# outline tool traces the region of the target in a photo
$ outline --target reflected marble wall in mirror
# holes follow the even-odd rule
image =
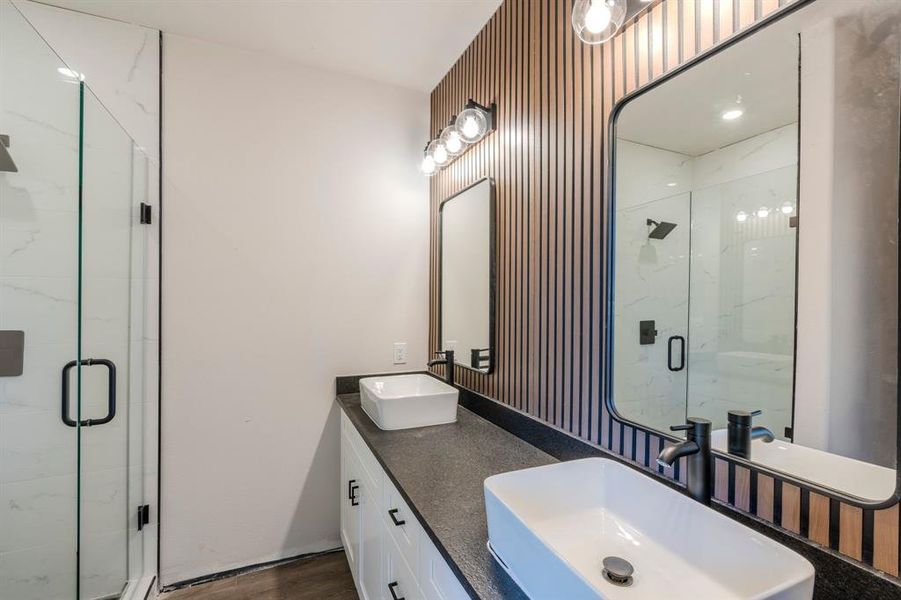
[[[897,448],[899,124],[899,51],[901,47],[901,2],[816,0],[623,103],[614,123],[613,245],[614,259],[612,405],[622,418],[663,432],[693,415],[714,422],[714,448],[729,452],[729,411],[733,411],[732,454],[747,452],[755,463],[861,499],[880,502],[895,493]],[[739,433],[753,411],[757,436],[747,448]]]
[[[495,227],[494,186],[492,178],[485,178],[442,202],[440,209],[441,252],[440,275],[440,309],[441,315],[439,337],[443,350],[454,350],[456,365],[488,373],[493,369],[494,353],[494,316],[495,264],[494,237]]]

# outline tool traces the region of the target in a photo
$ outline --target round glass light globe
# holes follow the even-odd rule
[[[577,0],[574,5],[571,18],[572,26],[580,39],[584,42],[590,44],[600,44],[612,38],[619,30],[625,20],[626,12],[626,0]]]

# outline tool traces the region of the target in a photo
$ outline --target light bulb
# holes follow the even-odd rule
[[[426,150],[427,155],[431,156],[436,166],[437,167],[441,167],[449,161],[449,157],[445,147],[441,141],[436,139],[430,142]]]
[[[477,120],[473,117],[467,117],[464,122],[461,129],[463,135],[468,138],[475,138],[478,134],[478,124]]]
[[[489,127],[488,113],[478,106],[471,106],[463,110],[457,117],[455,121],[454,127],[465,143],[474,143],[480,140],[487,134]]]
[[[788,215],[792,214],[794,211],[794,207],[790,202],[786,201],[781,207],[780,209],[783,214]]]
[[[627,0],[576,0],[574,3],[571,18],[572,27],[582,41],[589,44],[600,44],[612,38],[619,30],[625,20],[627,9]]]
[[[434,162],[438,165],[442,165],[447,162],[448,158],[448,154],[444,145],[440,143],[436,145],[436,146],[433,152],[433,156]]]
[[[429,155],[423,157],[420,167],[421,172],[425,175],[430,176],[434,174],[436,170],[435,160]]]
[[[606,5],[603,0],[593,0],[585,16],[585,27],[589,32],[597,34],[604,30],[610,24],[612,15],[610,10]]]
[[[746,221],[748,217],[747,213],[743,211],[739,211],[736,215],[735,217],[737,222],[741,223]]]
[[[439,138],[444,145],[446,151],[449,156],[456,156],[462,152],[465,148],[465,143],[460,133],[451,125],[444,129]]]
[[[758,218],[767,218],[768,216],[770,211],[768,207],[761,207],[757,210],[757,214],[756,212]]]
[[[721,119],[729,121],[737,119],[743,115],[743,110],[737,109],[733,109],[735,110],[730,110],[723,113],[722,112]]]

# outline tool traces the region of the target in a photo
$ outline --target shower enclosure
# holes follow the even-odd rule
[[[754,408],[764,411],[754,422],[768,427],[780,438],[790,437],[793,415],[794,360],[797,186],[798,169],[794,155],[785,156],[784,166],[743,174],[751,169],[712,154],[696,159],[619,140],[621,167],[618,183],[615,248],[614,402],[617,409],[624,418],[664,431],[691,416],[711,419],[715,428],[724,428],[729,410]],[[665,176],[647,183],[641,180],[637,165],[659,165]],[[780,132],[793,140],[794,126],[787,126]]]
[[[0,600],[30,600],[118,598],[143,574],[143,550],[138,514],[144,498],[143,420],[146,236],[140,210],[155,182],[154,167],[86,85],[82,76],[64,63],[10,2],[0,0],[0,134],[8,137],[7,160],[0,161]]]

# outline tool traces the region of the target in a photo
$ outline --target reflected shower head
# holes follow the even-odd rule
[[[10,145],[9,136],[0,134],[0,172],[19,172],[14,162],[7,149]]]
[[[646,223],[648,227],[653,227],[648,234],[649,239],[657,239],[661,240],[668,236],[676,226],[676,224],[667,222],[658,222],[651,219],[647,219]]]

